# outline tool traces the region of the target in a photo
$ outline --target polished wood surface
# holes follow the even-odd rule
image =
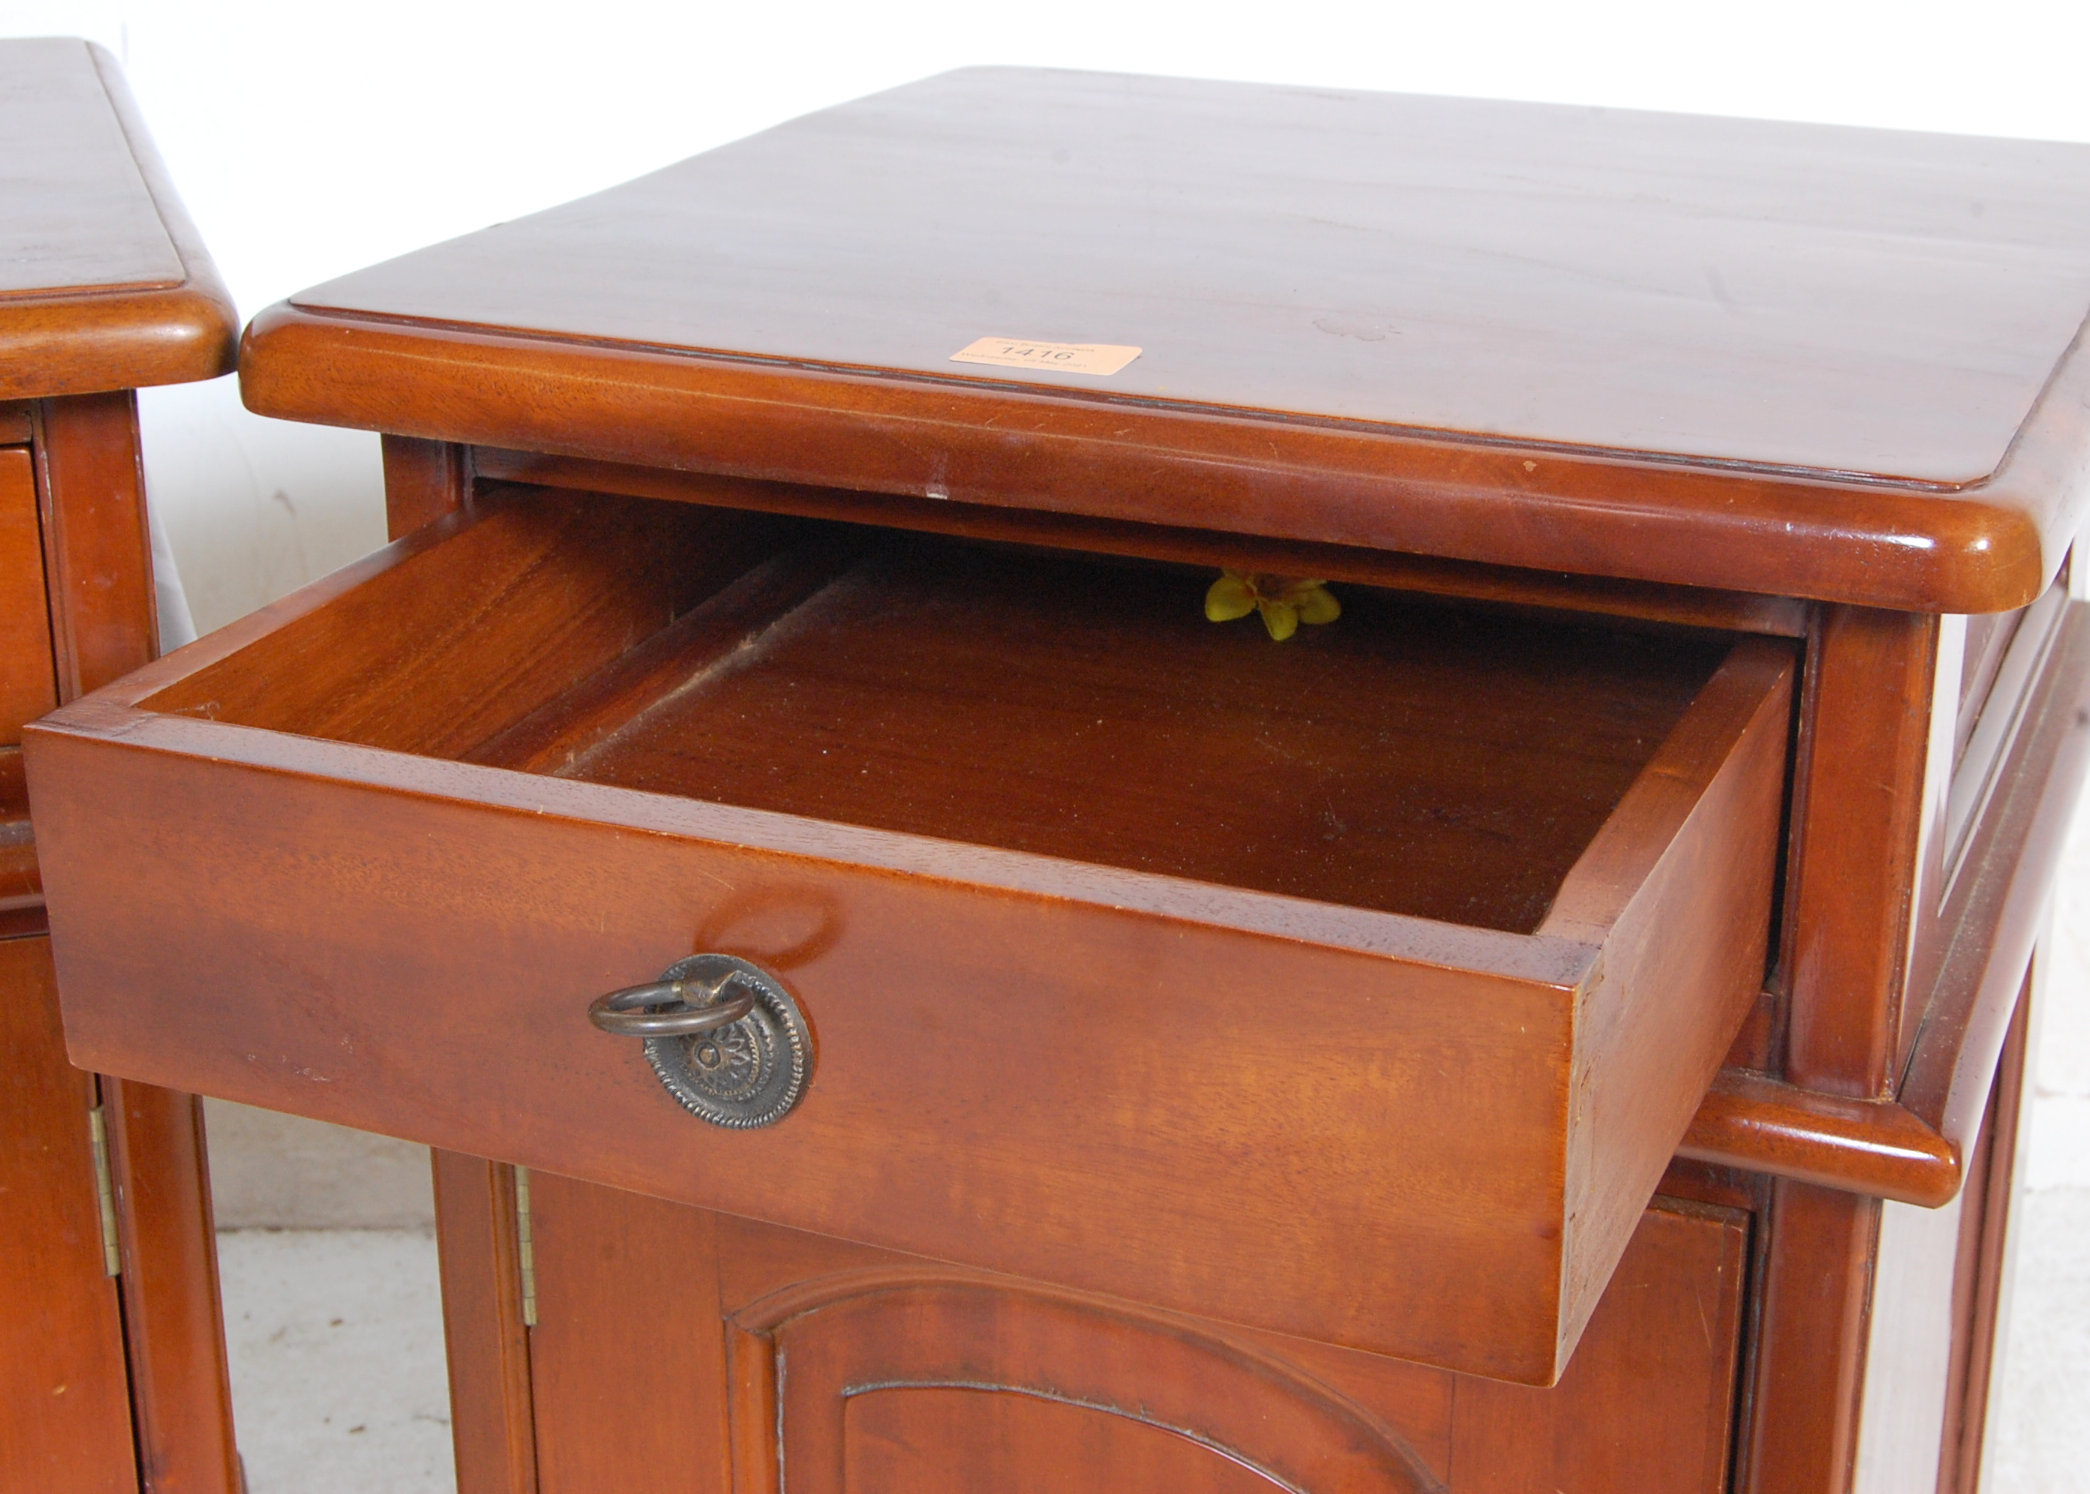
[[[1822,1091],[1872,1099],[1890,1094],[1901,1013],[1903,961],[1908,939],[1930,720],[1930,694],[1938,625],[1935,616],[1851,608],[1827,609],[1809,660],[1806,724],[1797,755],[1792,835],[1797,857],[1788,887],[1789,1000],[1782,1068],[1794,1082]]]
[[[721,1218],[710,1213],[538,1172],[530,1176],[538,1322],[530,1332],[530,1399],[509,1414],[534,1430],[538,1494],[643,1488],[667,1494],[688,1490],[726,1491],[730,1486],[728,1399],[718,1261]],[[619,1426],[618,1436],[601,1435],[607,1425]]]
[[[191,1095],[104,1079],[116,1221],[121,1249],[121,1292],[136,1468],[151,1494],[227,1494],[240,1488],[219,1304],[200,1107]],[[134,394],[122,391],[37,401],[32,423],[52,635],[47,657],[61,701],[100,686],[152,659],[159,649]],[[36,868],[36,846],[27,840],[22,848]]]
[[[1969,1174],[1995,1067],[2019,1001],[2018,986],[2043,926],[2070,816],[2090,764],[2090,607],[2070,603],[2022,701],[2001,702],[2017,726],[1978,826],[1963,848],[1950,889],[1937,910],[1941,952],[1928,989],[1909,1001],[1912,1050],[1895,1077],[1892,1099],[1851,1099],[1759,1073],[1730,1069],[1716,1082],[1681,1145],[1683,1155],[1921,1205],[1940,1206],[1957,1195]]]
[[[534,1173],[539,1321],[530,1338],[540,1494],[570,1494],[641,1483],[669,1494],[722,1490],[769,1494],[787,1469],[789,1487],[1105,1490],[1303,1488],[1512,1494],[1553,1488],[1717,1491],[1725,1486],[1746,1271],[1746,1216],[1730,1208],[1662,1199],[1645,1215],[1568,1373],[1553,1390],[1520,1388],[1189,1319],[670,1205]],[[655,1415],[631,1418],[629,1386],[646,1383]]]
[[[47,940],[31,937],[0,939],[0,1164],[0,1450],[0,1489],[10,1494],[41,1494],[60,1489],[88,1494],[129,1494],[138,1489],[118,1284],[107,1272],[88,1116],[98,1102],[94,1079],[66,1063]]]
[[[44,581],[44,556],[32,451],[26,447],[0,448],[0,746],[18,745],[22,724],[48,712],[58,701],[51,665],[51,625]],[[19,814],[19,800],[12,806]]]
[[[114,1359],[113,1390],[129,1394],[120,1447],[132,1480],[154,1494],[227,1494],[239,1488],[218,1298],[200,1110],[191,1096],[104,1078],[100,1091],[107,1135],[120,1274],[97,1282],[121,1304],[96,1352]],[[19,557],[8,581],[33,589],[47,620],[36,652],[10,655],[10,666],[62,699],[120,676],[156,654],[156,628],[132,394],[121,392],[37,401],[30,411],[33,552]],[[30,822],[17,818],[0,828],[7,877],[0,909],[17,928],[40,929],[44,920],[37,853]],[[35,1374],[88,1349],[80,1343],[0,1313],[0,1356]],[[93,1187],[92,1165],[64,1184],[7,1167],[0,1182],[28,1202],[45,1186]],[[16,980],[0,996],[31,1011],[49,987]],[[45,1127],[77,1125],[76,1107],[68,1105],[43,1118]],[[98,1445],[66,1452],[91,1467],[110,1451]],[[0,1466],[0,1486],[14,1492],[12,1464]],[[54,1488],[38,1479],[23,1490]]]
[[[470,487],[471,454],[469,449],[454,444],[387,435],[380,441],[387,509],[389,539],[396,539],[463,506]]]
[[[0,186],[0,399],[89,393],[208,378],[231,370],[238,315],[171,187],[113,59],[95,44],[63,38],[0,43],[0,149],[11,164]]]
[[[1971,1160],[1955,1276],[1952,1315],[1953,1327],[1938,1494],[1977,1494],[1987,1450],[1990,1404],[2003,1365],[1998,1355],[2009,1241],[2016,1197],[2023,1183],[2014,1170],[2023,1126],[2028,1119],[2023,1107],[2032,1005],[2036,983],[2027,978],[1998,1067],[1976,1150]]]
[[[1865,1374],[1866,1325],[1881,1202],[1874,1198],[1783,1179],[1773,1185],[1768,1207],[1760,1216],[1764,1237],[1754,1265],[1756,1316],[1742,1395],[1748,1408],[1735,1487],[1749,1494],[1840,1494],[1848,1489],[1856,1447],[1859,1405]]]
[[[641,467],[598,461],[386,437],[386,451],[398,453],[397,513],[392,539],[460,505],[466,483],[510,481],[868,524],[883,528],[1043,546],[1048,548],[1355,583],[1414,593],[1798,638],[1810,631],[1809,608],[1794,599],[1577,576],[1558,571],[1517,571],[1385,550],[1274,540],[1197,528],[1168,527],[1073,515]]]
[[[133,389],[228,372],[237,316],[166,177],[111,57],[84,41],[0,41],[0,367],[0,641],[0,932],[33,936],[45,923],[38,862],[15,748],[23,721],[147,662],[158,647]],[[67,1067],[56,1043],[55,998],[39,937],[0,942],[0,999],[16,1035],[37,1021],[49,1028],[45,1049],[10,1050],[0,1068],[10,1150],[0,1165],[0,1216],[40,1238],[8,1237],[0,1316],[0,1487],[10,1494],[119,1488],[163,1494],[229,1494],[238,1489],[198,1106],[190,1096],[101,1080],[118,1274],[105,1275],[85,1117],[98,1082]],[[9,1418],[19,1412],[35,1428],[16,1441]]]
[[[121,1255],[121,1280],[139,1468],[148,1494],[218,1494],[245,1489],[234,1434],[201,1102],[191,1094],[106,1078],[102,1082]]]
[[[9,172],[0,211],[8,235],[0,244],[0,296],[173,288],[186,278],[181,259],[158,214],[100,72],[106,53],[90,42],[52,39],[13,42],[0,51],[0,136],[16,166]]]
[[[967,382],[1032,385],[1079,396],[1275,414],[1713,462],[1961,485],[1990,477],[2090,309],[2090,148],[1607,110],[1017,69],[969,69],[942,75],[790,122],[601,194],[456,239],[297,294],[299,308]],[[1138,345],[1140,357],[1108,377],[955,363],[950,355],[982,335]]]
[[[532,1355],[522,1311],[517,1254],[516,1192],[511,1168],[437,1149],[431,1159],[438,1229],[445,1342],[451,1394],[453,1448],[460,1494],[538,1494],[535,1436],[531,1414]]]
[[[1340,627],[1310,630],[1280,650],[1256,627],[1214,627],[1201,613],[1209,572],[1118,567],[965,546],[885,543],[859,556],[779,556],[782,586],[805,596],[719,621],[697,608],[656,641],[664,647],[572,718],[526,724],[472,753],[475,759],[634,788],[1518,933],[1539,929],[1570,871],[1728,652],[1721,640],[1649,636],[1421,608],[1361,589],[1350,591]],[[1485,677],[1487,691],[1461,691],[1457,682]]]
[[[1161,571],[1084,570],[938,544],[863,608],[796,610],[770,519],[540,492],[476,503],[477,522],[444,521],[33,732],[31,774],[60,926],[98,929],[63,945],[75,1056],[106,1067],[833,1233],[1542,1383],[1556,1375],[1760,981],[1789,712],[1789,651],[1760,639],[1714,650],[1539,623],[1358,601],[1331,651],[1211,627]],[[648,977],[693,947],[733,949],[783,972],[812,1015],[820,1067],[804,1109],[776,1129],[735,1135],[685,1121],[628,1047],[580,1025],[592,993]],[[1373,785],[1390,743],[1393,782],[1424,774],[1439,818],[1382,832],[1466,893],[1432,912],[1486,909],[1485,856],[1430,850],[1550,822],[1573,829],[1534,929],[1516,934],[1317,900],[1361,891],[1328,849],[1350,807],[1339,773]],[[571,730],[637,721],[608,747],[684,739],[676,713],[717,679],[714,647],[772,626],[773,641],[734,652],[730,687],[799,694],[855,726],[854,745],[763,705],[723,727],[770,776],[688,758],[656,792],[451,762],[511,761],[534,716],[566,723],[530,750],[565,771]],[[1461,728],[1473,684],[1529,649],[1575,691]],[[1210,652],[1262,673],[1231,716],[1214,717],[1173,679]],[[917,619],[914,682],[881,675],[886,620],[907,621],[904,585],[958,610]],[[516,1033],[495,1051],[463,1035],[478,1016],[438,992],[500,986]],[[1293,725],[1278,669],[1333,681],[1329,710]],[[1350,1247],[1358,1234],[1415,1241],[1415,1269],[1383,1274]],[[1028,771],[1085,807],[1059,825],[1013,790]],[[1381,695],[1438,723],[1437,742],[1368,715]],[[1291,1062],[1257,1057],[1278,992]],[[849,790],[803,799],[824,747]],[[544,905],[545,876],[565,889],[518,943],[513,910]],[[1107,606],[1118,650],[1089,643],[1080,620]],[[1025,766],[1011,732],[1066,742]],[[238,926],[196,909],[237,887]],[[332,978],[382,958],[384,987]],[[801,636],[831,673],[795,675]],[[1256,864],[1218,867],[1210,848],[1231,842]],[[1230,1266],[1240,1250],[1273,1263],[1274,1279]],[[532,1095],[525,1112],[483,1110],[493,1095]],[[1162,796],[1209,777],[1206,806]],[[952,714],[938,737],[909,698]],[[128,846],[120,863],[93,852],[112,833]]]
[[[2090,433],[2078,407],[2090,371],[2072,349],[2090,302],[2090,152],[2082,148],[1596,110],[1003,69],[951,73],[805,118],[580,202],[470,235],[310,290],[255,322],[243,358],[245,396],[261,412],[451,441],[1624,577],[1969,613],[2019,605],[2045,586],[2080,518]],[[952,363],[950,355],[982,335],[1137,345],[1141,356],[1109,377]]]
[[[389,525],[400,544],[27,732],[72,1041],[85,1060],[500,1158],[438,1162],[462,1485],[471,1494],[632,1485],[1010,1487],[1022,1479],[1198,1485],[1840,1494],[1894,1432],[1873,1410],[1945,1392],[1941,1476],[1965,1482],[1999,1237],[1996,1067],[2090,735],[2090,632],[2063,602],[2090,469],[2090,151],[1560,109],[986,70],[954,74],[785,127],[602,196],[368,270],[266,313],[249,332],[245,393],[257,410],[384,431]],[[807,1102],[775,1128],[734,1136],[693,1123],[581,1006],[695,948],[732,950],[773,967],[809,1009],[817,1053]],[[1866,1351],[1905,1198],[1938,1203],[1972,1185],[1965,1227],[1934,1233],[1936,1365]],[[1194,565],[1330,578],[1348,615],[1283,647],[1198,620]],[[982,334],[1140,345],[1116,374],[1041,373],[949,361]],[[535,1170],[536,1321],[522,1311],[515,1162]],[[616,1392],[637,1385],[675,1411],[624,1436]]]
[[[146,662],[157,653],[157,623],[135,395],[121,392],[39,402],[38,413],[46,575],[50,578],[59,697],[62,701],[92,691]]]

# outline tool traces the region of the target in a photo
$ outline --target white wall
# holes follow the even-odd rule
[[[0,35],[75,33],[99,39],[122,59],[147,120],[245,315],[324,277],[615,182],[818,106],[963,63],[1013,62],[1579,102],[2090,141],[2090,4],[2083,0],[1861,3],[1814,0],[1688,5],[1671,0],[1415,3],[1051,0],[647,4],[632,0],[487,5],[374,0],[344,6],[286,0],[0,3]],[[239,409],[230,380],[147,395],[149,473],[201,626],[217,625],[377,544],[382,528],[374,437],[259,421]],[[2090,1185],[2090,826],[2079,826],[2065,886],[2030,1173],[2036,1186]]]

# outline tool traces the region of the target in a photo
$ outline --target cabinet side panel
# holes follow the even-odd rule
[[[2015,1166],[2022,1122],[2022,1100],[2032,1024],[2030,1006],[2038,997],[2038,982],[2027,979],[1999,1067],[1982,1127],[1982,1140],[1968,1186],[1967,1230],[1963,1233],[1955,1287],[1954,1336],[1939,1494],[1977,1494],[1984,1457],[1994,1371],[1998,1366],[1998,1336],[2003,1315],[2013,1207],[2020,1182]]]

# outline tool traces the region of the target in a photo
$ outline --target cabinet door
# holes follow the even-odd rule
[[[994,1489],[999,1494],[1110,1494],[1449,1489],[1485,1494],[1711,1491],[1724,1488],[1741,1317],[1748,1217],[1733,1210],[1664,1200],[1648,1211],[1566,1377],[1551,1391],[1512,1386],[1270,1334],[1255,1333],[673,1205],[536,1173],[530,1186],[536,1321],[528,1337],[538,1494],[643,1486],[677,1494],[919,1494]],[[462,1494],[513,1486],[502,1476],[463,1467]],[[453,1324],[452,1357],[470,1353],[471,1324]]]
[[[121,1494],[137,1487],[118,1282],[107,1271],[89,1123],[94,1080],[66,1063],[47,939],[34,937],[0,940],[0,1494],[37,1494],[60,1489],[87,1494]]]
[[[905,1494],[997,1488],[1015,1494],[1085,1494],[1089,1491],[1175,1489],[1207,1494],[1247,1494],[1256,1490],[1425,1491],[1439,1482],[1394,1430],[1331,1386],[1261,1348],[1172,1317],[926,1265],[871,1266],[786,1289],[735,1314],[729,1325],[736,1485],[749,1491],[783,1488],[827,1494]]]

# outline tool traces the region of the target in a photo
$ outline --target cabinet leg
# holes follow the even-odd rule
[[[459,1494],[535,1494],[537,1487],[528,1335],[522,1314],[513,1169],[506,1166],[438,1150],[432,1160],[437,1219],[444,1320]]]

